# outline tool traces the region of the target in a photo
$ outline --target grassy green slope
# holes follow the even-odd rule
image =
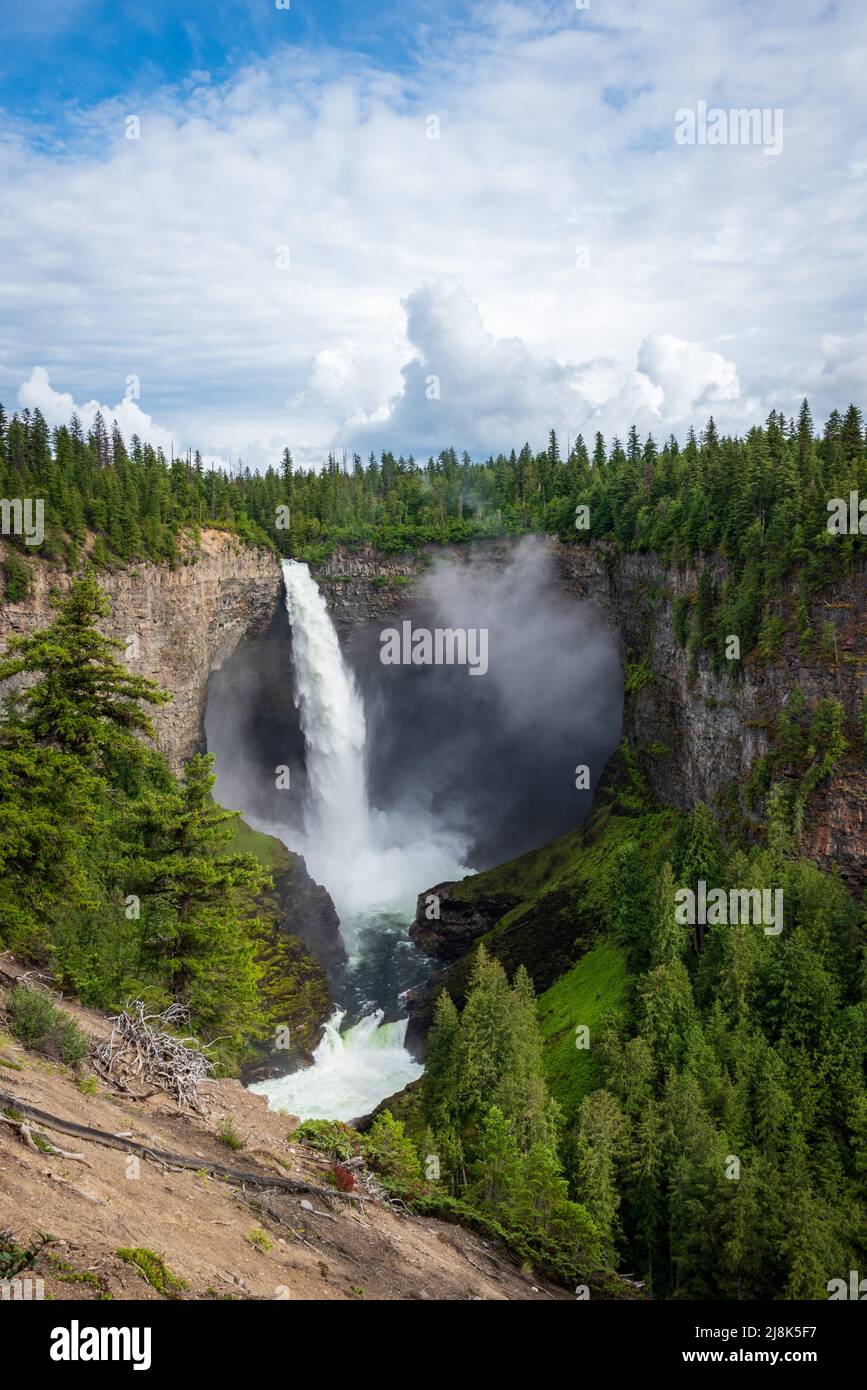
[[[655,868],[668,851],[680,823],[680,813],[670,808],[627,816],[605,807],[581,828],[512,861],[463,880],[451,890],[451,896],[466,901],[503,899],[511,905],[481,939],[511,975],[523,963],[540,993],[550,987],[607,933],[613,876],[613,857],[628,840],[634,840],[643,852],[648,868]],[[449,969],[442,983],[459,1003],[463,1001],[473,960],[473,951]]]
[[[593,948],[569,971],[538,998],[539,1022],[545,1045],[544,1065],[549,1089],[560,1105],[567,1123],[573,1120],[584,1096],[599,1085],[601,1080],[592,1045],[596,1029],[606,1014],[619,1014],[625,1002],[627,986],[627,972],[624,952],[610,940],[603,940]],[[580,1024],[590,1029],[590,1048],[576,1047],[576,1028]]]
[[[239,816],[234,824],[232,837],[228,844],[230,851],[238,853],[245,852],[254,854],[266,868],[273,872],[280,870],[290,870],[292,863],[292,858],[287,848],[279,839],[255,830]]]

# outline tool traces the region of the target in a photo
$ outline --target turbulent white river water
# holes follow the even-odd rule
[[[363,970],[366,956],[413,951],[395,932],[395,923],[411,921],[418,892],[434,883],[465,876],[463,841],[426,817],[393,816],[370,807],[366,786],[367,732],[363,700],[344,658],[324,599],[306,564],[286,559],[283,568],[297,682],[296,696],[306,748],[308,792],[303,837],[269,826],[290,848],[303,854],[312,878],[327,888],[335,904],[351,965]],[[379,1007],[342,1031],[345,1013],[338,1010],[329,1021],[310,1068],[252,1085],[250,1089],[267,1097],[271,1107],[306,1118],[352,1119],[366,1113],[423,1072],[404,1046],[406,1019],[385,1023]],[[376,999],[392,1012],[398,1000]]]

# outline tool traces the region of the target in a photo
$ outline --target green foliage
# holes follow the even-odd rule
[[[119,1248],[114,1252],[121,1260],[137,1269],[146,1282],[164,1297],[171,1298],[182,1292],[188,1287],[186,1282],[174,1274],[166,1265],[163,1258],[145,1246],[135,1248]]]
[[[820,699],[812,710],[808,709],[802,692],[796,688],[779,714],[772,732],[768,755],[754,764],[745,789],[745,801],[751,809],[775,787],[777,815],[785,830],[798,838],[802,833],[808,804],[814,793],[839,765],[851,745],[847,737],[845,711],[841,702],[831,697]],[[860,727],[853,731],[858,736]]]
[[[636,662],[627,662],[624,674],[624,692],[627,697],[635,695],[646,686],[653,683],[655,678],[645,658]]]
[[[537,1021],[535,994],[525,969],[519,968],[511,988],[502,966],[481,947],[477,950],[466,1005],[460,1017],[446,995],[440,999],[430,1036],[427,1066],[423,1083],[423,1110],[429,1127],[423,1142],[439,1160],[441,1181],[462,1204],[498,1223],[507,1232],[523,1237],[531,1232],[543,1244],[563,1243],[584,1260],[599,1258],[598,1232],[584,1207],[570,1200],[557,1149],[560,1113],[545,1084],[542,1035]]]
[[[9,1280],[26,1271],[33,1268],[36,1260],[45,1246],[53,1242],[56,1238],[40,1231],[36,1232],[24,1246],[20,1245],[13,1235],[11,1229],[0,1230],[0,1280]]]
[[[58,1008],[47,995],[37,990],[17,985],[8,994],[5,1004],[7,1024],[10,1032],[26,1046],[58,1056],[66,1065],[77,1066],[90,1051],[90,1042],[75,1020]]]
[[[867,1196],[867,1007],[862,944],[863,912],[839,879],[797,856],[790,830],[792,790],[827,757],[842,755],[841,710],[832,702],[810,709],[800,692],[792,692],[772,748],[765,832],[747,850],[727,845],[709,808],[700,805],[689,818],[659,812],[625,816],[600,808],[584,830],[467,881],[456,890],[468,903],[502,901],[503,917],[484,937],[485,949],[507,958],[513,971],[524,958],[540,975],[560,939],[544,930],[560,909],[569,913],[580,959],[567,965],[539,998],[543,1076],[564,1111],[553,1142],[533,1155],[488,1058],[462,1058],[463,1015],[443,995],[429,1037],[429,1067],[421,1084],[424,1115],[411,1129],[421,1155],[438,1154],[443,1177],[413,1201],[414,1208],[497,1226],[516,1251],[528,1247],[528,1204],[536,1205],[547,1234],[534,1236],[538,1267],[563,1188],[594,1234],[598,1258],[641,1279],[654,1297],[730,1299],[824,1298],[828,1279],[867,1264],[862,1214]],[[674,920],[675,892],[702,879],[725,890],[783,890],[784,930],[771,937],[758,925],[711,925],[696,933]],[[504,1055],[496,1032],[506,1014],[503,979],[473,962],[473,980],[489,995],[470,1010],[475,1047]],[[461,961],[446,977],[455,1000],[471,996],[470,963]],[[566,1268],[584,1267],[582,1236],[557,1243]],[[590,1051],[575,1049],[575,1025],[590,1026]]]
[[[651,962],[635,981],[633,1006],[623,1025],[603,1024],[598,1041],[602,1086],[585,1095],[574,1131],[563,1138],[571,1191],[588,1209],[609,1260],[636,1271],[656,1296],[682,1298],[822,1298],[829,1278],[864,1263],[865,1247],[859,1214],[864,1201],[867,1013],[858,939],[859,909],[840,882],[808,861],[793,859],[784,839],[729,855],[700,807],[676,846],[677,878],[669,863],[661,868],[652,900]],[[700,877],[725,889],[782,889],[785,908],[783,933],[773,937],[751,924],[709,926],[687,954],[688,930],[675,924],[671,912],[676,884]],[[833,743],[837,720],[827,710],[819,721],[822,737]],[[791,718],[801,718],[797,700]]]
[[[10,641],[0,664],[0,679],[26,674],[32,683],[9,699],[0,719],[0,944],[45,965],[87,1005],[114,1010],[135,996],[160,1009],[177,1000],[189,1010],[192,1025],[216,1062],[231,1071],[255,1041],[268,1033],[276,1009],[285,1003],[277,978],[287,957],[273,941],[272,921],[261,918],[257,901],[269,883],[266,869],[252,853],[236,851],[231,842],[237,817],[213,804],[211,758],[191,758],[179,780],[146,742],[151,725],[143,707],[168,698],[150,682],[128,673],[117,657],[118,644],[102,636],[96,625],[107,607],[90,570],[64,595],[54,595],[55,616],[48,628]],[[68,1019],[56,1025],[53,1046],[58,1055],[74,1063],[86,1051]]]
[[[731,575],[718,585],[708,567],[699,570],[695,640],[718,661],[724,633],[738,633],[745,653],[757,645],[763,613],[788,573],[799,566],[802,607],[797,623],[801,640],[809,629],[807,596],[850,570],[865,542],[862,536],[831,537],[827,531],[827,499],[866,487],[864,433],[860,411],[852,405],[844,416],[835,410],[817,438],[806,407],[796,425],[776,410],[742,437],[720,437],[712,418],[698,437],[691,429],[683,446],[672,436],[660,446],[631,429],[627,448],[598,434],[591,452],[580,435],[565,458],[557,445],[535,453],[528,446],[477,461],[449,446],[423,461],[389,452],[343,461],[330,454],[323,467],[297,471],[290,460],[260,473],[206,469],[198,453],[172,460],[135,438],[128,449],[115,426],[110,433],[99,414],[86,437],[77,418],[52,431],[38,410],[0,416],[0,492],[8,496],[43,496],[46,500],[46,536],[40,555],[77,560],[89,532],[95,536],[90,557],[97,568],[144,559],[173,564],[194,554],[199,527],[217,526],[248,544],[263,545],[319,565],[340,545],[353,549],[371,542],[383,551],[411,553],[423,545],[549,530],[573,545],[605,539],[623,550],[655,551],[668,563],[692,567],[698,557],[714,554],[730,564]],[[687,645],[690,596],[675,600],[677,639]],[[590,531],[575,530],[578,505],[589,508]],[[773,645],[779,633],[771,627],[763,639]]]
[[[84,758],[105,757],[112,739],[122,733],[152,733],[151,723],[140,703],[163,704],[171,698],[148,679],[130,674],[114,655],[123,649],[123,643],[103,636],[94,625],[108,610],[108,601],[98,587],[92,568],[72,584],[69,595],[61,600],[55,597],[57,617],[49,627],[29,635],[10,637],[0,664],[0,681],[24,674],[42,677],[12,698],[13,708],[36,740]]]
[[[4,598],[7,603],[14,604],[21,603],[27,598],[30,591],[30,569],[20,555],[16,548],[10,545],[6,549],[2,565],[4,585]]]
[[[386,1109],[377,1115],[366,1138],[365,1155],[371,1166],[389,1183],[400,1189],[411,1189],[421,1181],[422,1171],[418,1154],[412,1140],[405,1134],[403,1123],[394,1119],[390,1111]]]
[[[290,1141],[306,1143],[336,1160],[346,1160],[361,1154],[363,1146],[361,1136],[347,1124],[338,1121],[309,1119],[305,1121],[290,1134]]]
[[[47,1262],[54,1279],[61,1283],[84,1285],[97,1291],[100,1301],[112,1301],[112,1296],[108,1291],[105,1277],[90,1270],[78,1270],[68,1261],[63,1259],[52,1252],[47,1255]]]
[[[224,1117],[215,1135],[218,1141],[234,1152],[242,1150],[245,1145],[245,1141],[238,1133],[233,1117],[229,1115]]]

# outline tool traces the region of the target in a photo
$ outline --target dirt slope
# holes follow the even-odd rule
[[[32,1130],[55,1146],[84,1159],[63,1158],[29,1147],[19,1127],[0,1121],[0,1229],[9,1227],[22,1245],[39,1229],[57,1238],[39,1258],[34,1273],[45,1280],[45,1293],[58,1299],[146,1299],[162,1297],[136,1270],[116,1255],[117,1248],[147,1248],[162,1256],[169,1270],[188,1284],[181,1298],[292,1299],[566,1299],[570,1293],[516,1270],[502,1251],[457,1225],[402,1215],[377,1203],[349,1204],[334,1198],[234,1186],[203,1171],[168,1170],[150,1161],[33,1123]],[[190,1114],[165,1093],[126,1095],[100,1080],[95,1094],[84,1094],[72,1070],[24,1048],[0,1031],[0,1091],[55,1117],[137,1141],[155,1149],[322,1186],[327,1164],[290,1138],[295,1121],[269,1112],[264,1101],[230,1080],[205,1083],[205,1114]],[[95,1041],[108,1037],[109,1027],[103,1017],[65,1001],[63,1006]],[[216,1137],[228,1116],[245,1145],[235,1153]],[[23,972],[8,956],[0,958],[0,969],[8,981]],[[261,1250],[251,1238],[252,1232],[264,1232],[271,1249]]]

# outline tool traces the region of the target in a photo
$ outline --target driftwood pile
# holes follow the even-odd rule
[[[160,1013],[148,1013],[142,1000],[130,1001],[124,1010],[110,1019],[112,1031],[108,1040],[95,1049],[93,1058],[107,1077],[117,1081],[119,1071],[127,1077],[150,1082],[175,1096],[179,1103],[200,1112],[202,1108],[198,1087],[214,1074],[214,1065],[196,1045],[195,1037],[179,1037],[176,1032],[187,1022],[188,1012],[183,1005],[175,1002]]]

